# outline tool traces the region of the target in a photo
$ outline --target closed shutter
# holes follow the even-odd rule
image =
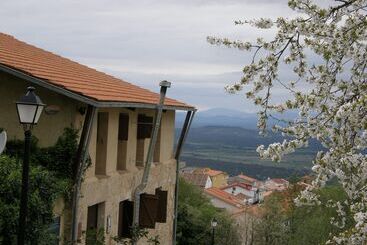
[[[156,189],[156,195],[158,198],[158,206],[156,222],[163,223],[165,223],[167,218],[167,197],[168,193],[167,191],[163,191],[160,189]]]
[[[147,194],[143,193],[145,194],[141,194],[140,199],[139,220],[139,224],[140,228],[150,228],[154,229],[157,216],[157,212],[159,203],[158,197],[155,195]]]

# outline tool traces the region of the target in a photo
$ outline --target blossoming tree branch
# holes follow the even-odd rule
[[[352,229],[344,229],[338,236],[330,237],[329,244],[362,244],[367,241],[367,159],[366,155],[367,137],[367,76],[366,72],[367,58],[367,0],[329,0],[329,7],[323,7],[311,0],[289,0],[288,5],[296,14],[294,18],[279,18],[275,20],[264,18],[256,20],[235,21],[235,25],[251,25],[258,28],[276,32],[275,37],[270,40],[259,38],[254,42],[247,42],[225,38],[207,37],[210,44],[223,45],[251,52],[253,60],[243,68],[243,75],[240,81],[227,87],[228,92],[235,93],[246,89],[246,96],[260,107],[258,125],[261,133],[268,131],[267,118],[275,118],[279,123],[271,128],[287,137],[283,142],[271,144],[267,147],[259,146],[257,150],[262,158],[269,158],[275,161],[280,161],[284,155],[293,152],[298,148],[307,147],[310,139],[317,139],[325,149],[318,152],[313,163],[312,169],[316,176],[311,187],[303,191],[299,197],[295,200],[297,204],[312,205],[327,205],[335,208],[339,215],[330,221],[340,228],[344,227],[347,212],[352,213],[355,223]],[[317,189],[324,186],[330,178],[336,178],[344,189],[348,197],[347,201],[322,203],[318,200]],[[288,91],[288,98],[280,102],[276,102],[271,98],[275,87]],[[298,111],[298,117],[291,120],[278,117],[286,111]],[[285,70],[294,75],[295,79],[289,80],[282,78],[280,73]]]

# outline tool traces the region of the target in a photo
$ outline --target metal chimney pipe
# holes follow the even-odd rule
[[[163,81],[159,83],[160,87],[160,98],[159,103],[157,106],[154,122],[154,127],[152,133],[152,137],[149,146],[148,150],[142,179],[140,185],[135,189],[134,194],[134,208],[133,225],[138,226],[139,224],[139,219],[140,199],[140,195],[145,189],[147,184],[151,166],[154,151],[161,122],[162,115],[164,102],[167,90],[171,85],[171,83],[167,81]]]

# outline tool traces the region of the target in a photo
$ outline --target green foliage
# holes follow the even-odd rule
[[[233,220],[231,220],[227,213],[213,206],[207,198],[202,193],[198,188],[180,179],[179,186],[178,218],[177,229],[177,242],[181,245],[187,245],[196,244],[194,245],[207,244],[211,239],[211,234],[212,230],[211,225],[211,220],[215,217],[219,223],[216,229],[215,243],[220,244],[233,245],[240,244],[237,231],[235,228]]]
[[[277,245],[286,244],[289,238],[289,226],[287,225],[288,217],[283,207],[283,199],[278,195],[274,195],[267,199],[263,207],[266,211],[260,222],[256,223],[255,222],[254,231],[255,234],[254,239],[255,244]]]
[[[340,186],[333,185],[322,188],[319,192],[320,200],[323,205],[315,206],[303,206],[297,207],[290,201],[299,194],[299,190],[295,189],[291,189],[288,193],[282,193],[273,195],[266,199],[264,206],[265,214],[255,226],[254,231],[255,235],[254,244],[279,245],[297,245],[324,244],[333,236],[338,234],[343,230],[330,223],[331,218],[336,216],[335,208],[324,206],[329,200],[338,201],[344,201],[346,197],[345,193]],[[346,229],[353,227],[353,218],[347,212]]]
[[[325,242],[333,236],[339,234],[343,230],[330,223],[331,218],[337,216],[335,208],[328,207],[324,205],[330,200],[337,201],[343,201],[346,199],[346,195],[342,188],[334,185],[325,187],[319,191],[320,197],[320,201],[324,204],[319,206],[309,206],[297,207],[293,210],[292,214],[291,234],[289,244],[296,245],[319,244],[325,244]],[[346,223],[346,230],[353,226],[353,219],[348,212]]]
[[[33,244],[47,244],[52,239],[52,234],[48,233],[49,224],[53,221],[52,204],[63,191],[65,184],[64,180],[57,179],[53,173],[41,166],[31,166],[30,171],[30,179],[28,209],[28,215],[26,233],[26,239]],[[0,182],[0,244],[13,244],[16,238],[19,214],[20,195],[21,185],[21,170],[22,166],[20,161],[13,157],[2,155],[0,159]]]
[[[105,243],[105,232],[103,228],[99,228],[101,229],[90,229],[84,232],[86,243],[88,245],[104,245]]]
[[[136,225],[134,225],[130,228],[131,230],[132,239],[129,238],[113,237],[114,242],[115,241],[119,244],[126,245],[130,245],[134,244],[143,238],[145,238],[146,239],[148,244],[157,245],[159,245],[160,244],[159,237],[158,235],[153,237],[151,237],[149,236],[149,232],[147,229],[143,229]]]
[[[48,244],[57,238],[48,229],[54,218],[52,212],[54,201],[59,197],[63,197],[68,200],[72,183],[72,166],[77,147],[78,134],[75,129],[66,128],[54,146],[46,148],[38,148],[38,139],[32,136],[31,145],[30,168],[30,174],[28,204],[28,213],[26,235],[26,240],[33,244]],[[0,244],[14,244],[16,240],[17,229],[18,225],[22,172],[22,163],[24,148],[24,142],[20,140],[13,140],[8,142],[6,151],[0,157],[0,198]]]
[[[71,128],[65,128],[63,134],[59,138],[54,146],[46,148],[40,150],[37,156],[40,165],[44,166],[48,169],[57,173],[57,175],[63,178],[71,178],[73,175],[73,166],[78,145],[78,130]]]

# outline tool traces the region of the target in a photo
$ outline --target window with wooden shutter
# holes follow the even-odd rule
[[[140,228],[150,228],[154,229],[157,216],[157,212],[159,203],[158,197],[155,195],[149,194],[143,193],[145,194],[141,194],[140,199],[139,220],[139,224]]]
[[[160,189],[156,189],[156,195],[158,198],[158,205],[156,221],[157,222],[161,223],[165,223],[167,219],[167,198],[168,192]]]
[[[131,233],[131,229],[133,222],[133,207],[134,205],[132,201],[126,200],[119,203],[119,210],[118,229],[118,236],[124,238],[130,238],[132,237]]]

